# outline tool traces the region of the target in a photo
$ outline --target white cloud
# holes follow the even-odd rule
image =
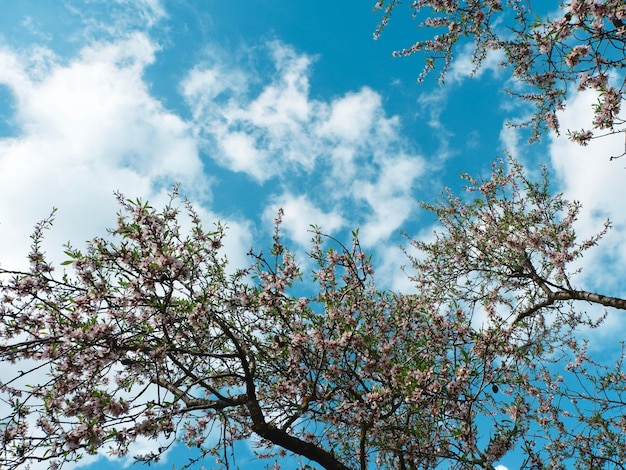
[[[375,182],[363,181],[357,181],[354,185],[355,198],[364,199],[374,212],[367,220],[361,231],[361,239],[365,246],[372,246],[386,239],[393,233],[398,231],[401,225],[409,216],[417,204],[412,195],[412,183],[423,173],[424,168],[420,160],[412,157],[407,157],[385,161],[381,166],[379,177]]]
[[[346,222],[338,212],[334,211],[326,212],[318,207],[304,195],[297,196],[290,194],[284,194],[266,209],[264,217],[268,224],[275,218],[279,208],[283,208],[282,227],[288,236],[302,247],[309,247],[313,235],[311,232],[311,225],[315,225],[319,226],[323,229],[324,233],[331,234],[344,227]]]
[[[208,153],[222,165],[232,170],[244,172],[261,182],[283,173],[289,168],[312,168],[319,153],[309,127],[313,118],[309,115],[317,103],[308,99],[309,86],[307,72],[312,59],[305,55],[298,55],[292,48],[273,41],[267,46],[275,66],[275,74],[270,83],[264,85],[258,94],[249,94],[249,89],[258,79],[253,71],[246,72],[234,65],[224,65],[213,56],[207,66],[194,68],[181,84],[181,90],[191,109],[197,134],[206,140]]]
[[[332,102],[330,108],[330,114],[327,119],[319,125],[319,132],[321,135],[347,143],[359,144],[373,129],[376,124],[374,120],[380,112],[381,104],[381,100],[380,95],[368,88],[363,88],[360,92],[354,93],[348,93],[344,96]],[[380,124],[384,124],[383,120]]]
[[[248,118],[253,125],[261,127],[267,127],[277,137],[281,136],[283,132],[298,131],[301,125],[309,122],[311,108],[316,105],[308,99],[309,86],[307,72],[313,59],[305,55],[299,55],[292,49],[276,41],[268,44],[279,78],[275,82],[265,87],[256,99],[250,103],[249,109],[243,113],[243,118]]]
[[[143,69],[154,60],[155,44],[144,35],[135,34],[122,41],[95,44],[82,50],[78,56],[68,62],[57,59],[49,52],[36,54],[34,64],[30,57],[5,47],[0,52],[0,83],[8,88],[15,98],[15,110],[11,118],[18,135],[0,140],[0,229],[3,241],[0,251],[3,267],[19,264],[26,253],[32,226],[48,214],[53,206],[59,208],[56,225],[49,238],[55,249],[70,239],[79,244],[112,225],[117,208],[112,192],[119,189],[129,197],[149,198],[156,206],[164,201],[167,186],[180,181],[186,194],[206,200],[210,193],[199,156],[196,141],[187,123],[166,109],[151,96],[142,78]],[[45,65],[40,59],[47,56]]]
[[[254,138],[245,132],[239,132],[238,131],[225,133],[219,137],[218,144],[225,153],[229,161],[230,170],[237,171],[246,172],[259,179],[263,179],[266,174],[266,169],[268,164],[266,155],[256,147]]]
[[[349,92],[329,102],[309,98],[308,76],[312,58],[306,55],[297,53],[290,47],[278,42],[272,42],[267,45],[275,67],[274,76],[256,93],[250,92],[257,79],[253,71],[247,73],[235,66],[226,67],[214,58],[204,66],[193,69],[181,84],[182,92],[192,110],[197,133],[206,138],[210,154],[228,168],[246,172],[261,182],[289,171],[309,171],[322,160],[334,165],[336,155],[340,171],[334,173],[348,179],[355,173],[356,160],[370,157],[380,149],[385,150],[391,142],[400,142],[398,118],[385,116],[380,95],[367,87],[355,92]],[[244,133],[248,138],[245,146],[237,138],[237,145],[232,145],[231,134]],[[254,149],[248,147],[254,141]]]
[[[226,66],[224,59],[215,58],[215,51],[211,51],[211,60],[193,69],[181,83],[181,91],[191,108],[196,132],[204,140],[206,153],[228,169],[245,173],[262,185],[274,177],[280,182],[276,193],[283,193],[278,199],[294,202],[291,193],[300,193],[296,181],[311,185],[310,190],[324,192],[326,202],[334,206],[330,212],[314,212],[301,198],[299,214],[311,217],[303,224],[318,223],[328,230],[333,229],[338,220],[327,214],[336,213],[352,224],[362,225],[367,243],[373,244],[389,236],[407,219],[413,208],[412,187],[416,179],[423,174],[423,162],[402,136],[399,117],[386,115],[380,94],[366,87],[340,95],[329,101],[310,98],[308,77],[313,59],[275,40],[266,46],[274,67],[274,73],[268,81],[260,83],[254,72],[234,65]],[[302,241],[306,228],[292,231],[298,242]],[[355,212],[354,206],[363,201],[367,202],[366,210]]]
[[[413,282],[410,278],[412,271],[408,257],[399,244],[395,245],[386,243],[376,248],[376,267],[375,276],[377,288],[382,289],[389,289],[395,292],[400,292],[406,294],[410,294],[415,293],[415,286]],[[409,246],[404,248],[413,254],[414,250]],[[402,243],[403,247],[406,244]]]
[[[206,111],[206,108],[212,105],[212,101],[222,93],[233,88],[241,88],[246,86],[245,77],[241,74],[229,73],[226,81],[226,73],[218,68],[204,68],[196,67],[191,70],[181,85],[181,93],[188,99],[193,114],[194,120],[200,121]]]

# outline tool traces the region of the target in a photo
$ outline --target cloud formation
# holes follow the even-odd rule
[[[220,165],[230,170],[246,174],[261,186],[273,181],[282,192],[282,196],[276,192],[274,198],[301,205],[296,213],[320,217],[308,222],[337,229],[343,219],[364,227],[364,242],[373,244],[396,232],[414,208],[412,184],[423,172],[423,160],[411,147],[403,136],[398,117],[386,115],[380,94],[367,87],[354,91],[349,91],[329,101],[310,97],[309,75],[314,58],[296,52],[293,48],[278,41],[270,41],[265,48],[274,67],[269,81],[260,83],[254,71],[213,58],[190,71],[180,88],[192,112],[196,135],[203,143],[205,152]],[[313,210],[311,204],[326,205]],[[302,197],[305,192],[314,196]]]
[[[79,55],[67,61],[54,55],[51,51],[35,48],[33,54],[19,53],[7,47],[0,49],[0,85],[5,86],[13,96],[14,108],[10,120],[15,131],[13,136],[0,139],[0,222],[3,233],[2,261],[8,263],[25,254],[32,225],[47,215],[53,207],[59,207],[58,226],[51,234],[56,245],[71,239],[80,243],[103,230],[113,221],[116,210],[113,191],[118,189],[129,196],[162,200],[169,185],[181,181],[189,191],[206,187],[196,143],[186,122],[163,107],[150,93],[142,78],[143,69],[154,60],[155,44],[143,34],[134,34],[123,40],[107,43],[97,43],[81,50]]]
[[[586,148],[569,141],[566,135],[551,138],[549,148],[552,163],[562,190],[569,199],[574,199],[580,202],[583,208],[578,221],[578,229],[581,235],[586,237],[599,231],[607,218],[613,221],[613,227],[598,249],[590,250],[588,260],[589,264],[601,264],[605,277],[608,272],[614,273],[606,281],[611,285],[618,281],[618,273],[626,274],[626,247],[623,242],[626,235],[626,219],[624,215],[623,202],[626,198],[626,186],[624,182],[626,171],[622,160],[611,160],[611,156],[616,156],[624,151],[624,137],[621,133],[593,140]],[[592,90],[577,94],[568,101],[565,111],[559,116],[562,128],[574,130],[582,128],[585,122],[589,122],[592,111],[592,105],[597,102],[597,96]]]

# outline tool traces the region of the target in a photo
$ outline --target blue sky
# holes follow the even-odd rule
[[[61,244],[70,240],[77,246],[112,225],[117,210],[113,190],[162,204],[171,185],[180,181],[183,193],[196,203],[206,221],[224,220],[230,228],[226,250],[234,265],[246,265],[249,247],[267,248],[276,209],[284,207],[285,232],[297,250],[305,250],[312,223],[341,238],[358,226],[364,246],[374,255],[380,288],[411,289],[402,271],[401,230],[424,238],[433,232],[433,219],[419,208],[419,200],[432,200],[447,185],[459,188],[459,172],[486,176],[492,160],[508,151],[535,171],[539,162],[548,165],[556,188],[584,205],[578,230],[585,235],[598,230],[606,216],[614,220],[614,228],[602,245],[583,262],[580,284],[590,289],[601,287],[606,293],[624,295],[626,215],[623,210],[626,172],[621,161],[609,163],[609,156],[623,152],[622,137],[601,139],[584,149],[551,135],[528,147],[525,133],[506,128],[505,121],[528,117],[529,109],[506,95],[504,88],[515,85],[506,71],[497,67],[498,56],[489,57],[477,77],[470,78],[469,49],[460,48],[444,87],[431,78],[421,85],[416,84],[423,57],[391,59],[392,50],[407,46],[416,36],[415,24],[401,6],[379,41],[371,39],[379,18],[371,9],[374,2],[347,1],[325,4],[315,1],[238,2],[141,0],[0,1],[0,259],[4,267],[22,264],[33,225],[58,206],[55,228],[48,236],[48,251],[54,259]],[[573,96],[561,118],[563,128],[577,129],[590,122],[592,94]],[[625,331],[617,315],[610,315],[606,327],[593,332],[599,344],[615,344]],[[168,452],[163,468],[183,464],[181,448]],[[88,469],[107,468],[112,464],[103,457]]]

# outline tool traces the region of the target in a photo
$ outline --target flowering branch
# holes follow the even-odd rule
[[[626,132],[625,121],[620,115],[626,84],[623,75],[619,73],[626,65],[623,59],[626,53],[626,7],[621,0],[574,0],[561,6],[554,3],[554,8],[560,8],[555,18],[540,18],[533,11],[531,2],[512,0],[504,2],[500,0],[414,0],[410,5],[413,17],[421,20],[418,27],[428,31],[428,38],[416,41],[411,47],[396,51],[393,55],[400,57],[424,52],[427,56],[419,81],[441,64],[439,79],[442,83],[455,56],[455,47],[468,41],[474,44],[472,58],[474,74],[481,66],[490,51],[501,51],[507,59],[500,62],[501,67],[510,67],[517,82],[528,86],[526,91],[509,91],[509,93],[531,103],[536,109],[534,116],[520,126],[531,126],[533,131],[531,141],[537,139],[544,130],[549,129],[559,133],[559,123],[556,113],[564,108],[566,99],[574,86],[580,91],[592,89],[598,92],[599,98],[593,108],[594,116],[591,129],[568,132],[570,139],[584,146],[595,136],[595,131]],[[400,2],[393,0],[376,0],[375,9],[382,10],[383,16],[373,37],[378,38],[389,22],[391,15]],[[618,72],[616,81],[608,78]]]

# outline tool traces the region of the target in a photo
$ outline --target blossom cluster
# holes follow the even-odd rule
[[[533,131],[531,140],[535,140],[545,128],[560,132],[557,111],[562,110],[572,89],[582,90],[591,89],[598,93],[598,103],[594,107],[594,118],[588,129],[568,130],[572,140],[585,146],[593,137],[626,131],[624,118],[620,115],[626,84],[623,74],[626,50],[626,7],[622,0],[573,0],[563,6],[553,1],[553,6],[558,12],[555,18],[540,17],[533,11],[531,2],[490,0],[415,0],[409,5],[414,17],[420,20],[419,27],[428,31],[427,38],[419,40],[407,48],[394,52],[394,56],[408,56],[419,52],[426,54],[425,68],[420,75],[420,80],[440,65],[440,81],[444,80],[448,69],[454,58],[457,46],[471,41],[474,45],[472,60],[475,73],[490,51],[502,51],[506,58],[499,65],[511,68],[517,86],[511,93],[533,104],[537,108],[534,117],[521,125],[531,126]],[[377,38],[388,24],[392,13],[401,2],[397,0],[378,0],[374,7],[384,12],[374,36]]]

